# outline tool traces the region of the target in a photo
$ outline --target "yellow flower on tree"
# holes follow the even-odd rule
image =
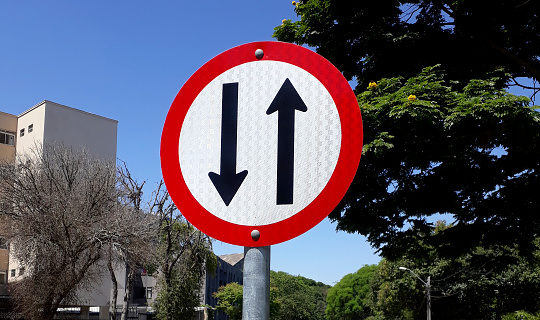
[[[287,20],[288,19],[283,19],[282,22],[282,24],[286,24],[285,23]]]
[[[377,85],[375,81],[370,81],[369,85],[368,86],[369,89],[373,89],[377,87]]]
[[[297,5],[296,1],[292,1],[292,3],[295,7]]]
[[[408,98],[409,101],[416,101],[417,99],[415,95],[409,95]]]

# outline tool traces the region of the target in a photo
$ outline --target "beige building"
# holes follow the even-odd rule
[[[15,158],[15,146],[17,126],[17,116],[5,113],[0,111],[0,162],[4,161],[13,162]],[[0,238],[0,296],[6,296],[7,292],[6,287],[8,279],[9,262],[9,254],[7,244]],[[0,206],[2,206],[1,202]],[[1,220],[0,225],[1,227]]]

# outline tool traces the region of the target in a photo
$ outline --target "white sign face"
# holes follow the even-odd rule
[[[311,74],[295,65],[279,61],[253,61],[236,66],[224,72],[208,83],[191,104],[181,128],[178,149],[180,167],[187,187],[199,204],[218,218],[237,225],[256,226],[272,224],[289,218],[308,206],[323,190],[334,172],[340,152],[342,133],[340,119],[336,105],[328,90]],[[235,174],[248,171],[230,200],[224,200],[208,174],[212,173],[224,175],[223,170],[233,170]],[[305,110],[294,110],[285,116],[286,111],[271,112],[269,108],[275,99],[285,98],[289,103],[291,96],[278,97],[281,88],[291,85],[304,103]],[[224,136],[223,128],[228,125],[223,112],[231,95],[237,97],[236,106],[236,141],[228,141],[230,147],[224,148],[224,139],[235,140]],[[278,155],[278,149],[283,145],[292,143],[294,151]],[[285,179],[292,181],[292,190],[278,190]],[[278,132],[289,133],[292,127],[293,135],[278,137]],[[279,193],[284,194],[288,200],[277,200]],[[278,179],[278,167],[284,174]],[[287,168],[287,162],[292,163],[292,170]],[[233,161],[227,165],[223,162],[228,160]]]

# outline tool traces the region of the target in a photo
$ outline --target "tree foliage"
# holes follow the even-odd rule
[[[371,283],[373,295],[370,300],[370,305],[376,318],[385,319],[415,319],[423,317],[426,312],[426,289],[423,283],[408,271],[400,271],[399,267],[407,267],[427,283],[428,275],[431,279],[432,317],[438,319],[499,319],[504,315],[513,313],[517,311],[536,312],[540,309],[540,303],[537,298],[537,293],[540,289],[540,280],[537,276],[539,270],[538,258],[539,252],[538,241],[534,241],[535,251],[535,259],[528,259],[520,255],[515,246],[505,246],[495,245],[474,247],[470,252],[452,259],[439,255],[437,250],[426,244],[421,245],[428,255],[420,259],[416,254],[406,254],[398,260],[390,261],[385,259],[381,261]],[[453,228],[440,222],[437,228],[441,231]]]
[[[443,71],[437,67],[430,67],[408,80],[401,77],[378,80],[376,84],[357,96],[364,122],[364,145],[362,159],[353,183],[337,208],[331,213],[330,218],[338,222],[338,229],[363,234],[385,257],[396,258],[422,240],[439,246],[448,254],[460,254],[480,243],[505,245],[515,244],[526,252],[532,250],[530,238],[534,240],[540,227],[540,221],[536,216],[540,203],[536,199],[536,192],[540,187],[540,164],[537,160],[540,156],[540,113],[528,106],[529,98],[515,96],[498,88],[501,78],[497,72],[486,80],[471,80],[459,90],[454,89],[453,82],[447,80]],[[449,214],[455,219],[454,227],[436,234],[431,233],[434,227],[426,218],[437,214]]]
[[[184,319],[189,320],[193,318],[196,309],[200,304],[200,293],[202,282],[207,271],[212,272],[217,268],[217,260],[213,252],[210,238],[196,229],[185,220],[171,200],[168,193],[164,188],[164,185],[161,181],[153,196],[154,200],[150,209],[159,219],[159,235],[158,251],[155,257],[156,273],[158,279],[159,293],[154,305],[156,312],[157,320],[180,320]]]
[[[530,239],[537,238],[540,220],[534,214],[540,209],[535,192],[539,187],[539,115],[527,98],[514,96],[503,90],[510,78],[529,77],[539,80],[540,48],[534,44],[540,33],[540,2],[508,0],[494,2],[485,0],[441,1],[437,0],[403,1],[348,2],[332,0],[303,0],[296,3],[295,10],[300,17],[297,22],[286,21],[275,29],[275,36],[280,40],[310,45],[336,65],[348,79],[358,78],[358,101],[362,112],[365,142],[361,162],[354,181],[344,198],[330,216],[338,225],[338,230],[362,233],[385,257],[396,258],[420,240],[437,244],[449,254],[462,254],[480,243],[504,245],[516,243],[525,253],[533,250]],[[455,227],[434,236],[430,231],[434,228],[426,219],[436,214],[450,214],[455,220]],[[381,79],[369,85],[367,81]]]
[[[371,281],[373,274],[377,269],[377,265],[366,265],[360,269],[355,273],[349,274],[345,276],[329,290],[327,298],[326,320],[357,320],[364,319],[369,316],[371,312],[368,300],[371,292]]]
[[[270,278],[270,286],[275,288],[276,301],[278,305],[278,310],[274,317],[270,317],[274,320],[315,320],[324,318],[324,312],[326,308],[326,297],[328,290],[328,286],[310,279],[300,276],[294,276],[284,272],[279,272],[271,271]]]
[[[218,303],[216,309],[221,311],[228,315],[230,320],[241,320],[242,318],[243,287],[243,286],[235,282],[233,282],[219,288],[218,291],[213,294],[213,298],[214,297],[218,299]]]
[[[369,2],[328,0],[302,0],[297,2],[295,10],[301,20],[295,22],[287,21],[275,28],[274,36],[279,40],[312,46],[341,70],[348,79],[357,78],[360,88],[365,87],[371,79],[390,78],[399,75],[409,79],[423,68],[438,64],[448,71],[452,79],[459,80],[483,79],[485,74],[492,71],[497,67],[507,68],[510,78],[525,77],[540,80],[540,47],[536,44],[540,36],[539,1],[513,0],[490,1],[486,0],[422,0],[404,1],[386,0]]]
[[[270,320],[286,320],[323,319],[326,306],[326,296],[328,292],[329,286],[301,276],[294,276],[284,272],[280,272],[270,271]],[[225,286],[219,288],[218,292],[213,295],[218,299],[217,309],[224,312],[233,320],[241,319],[242,315],[242,299],[243,287],[236,283],[230,283]]]

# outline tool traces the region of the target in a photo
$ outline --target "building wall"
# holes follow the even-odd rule
[[[114,161],[116,160],[117,137],[117,121],[72,108],[45,100],[20,115],[18,121],[18,133],[17,150],[22,153],[26,152],[36,144],[34,143],[53,142],[60,143],[77,148],[85,148],[90,154],[103,159]],[[20,136],[23,129],[24,135]]]
[[[2,142],[0,142],[0,163],[5,161],[10,162],[14,162],[15,159],[17,122],[17,116],[5,113],[0,111],[0,134],[2,134]],[[0,238],[0,296],[4,296],[7,295],[7,285],[9,265],[9,252],[5,244],[4,240]],[[5,228],[5,222],[0,217],[0,228]],[[6,136],[14,137],[12,142],[11,138],[6,142]],[[2,206],[1,202],[0,206]]]
[[[0,133],[10,133],[16,136],[17,126],[17,116],[5,113],[0,111]],[[0,161],[13,161],[15,154],[15,145],[12,145],[0,143]]]
[[[212,296],[214,292],[218,291],[219,287],[227,285],[229,283],[235,282],[242,285],[243,283],[243,255],[240,255],[242,258],[239,260],[230,261],[226,256],[218,256],[217,259],[218,265],[214,275],[207,272],[205,279],[203,297],[201,297],[201,304],[209,305],[215,308],[217,304],[217,299]],[[214,315],[214,320],[224,320],[228,319],[228,316],[222,312],[216,311]]]

